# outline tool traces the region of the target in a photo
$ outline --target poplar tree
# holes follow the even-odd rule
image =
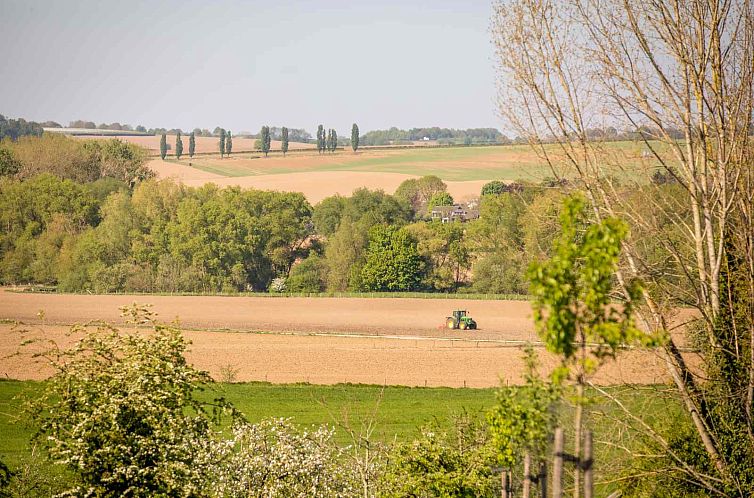
[[[175,153],[176,159],[180,159],[183,153],[183,143],[181,137],[181,133],[182,132],[178,131],[176,137],[175,149]]]
[[[324,125],[319,124],[317,130],[317,148],[319,153],[322,153],[325,149],[326,145],[325,140],[325,132],[323,126]]]
[[[337,146],[337,134],[335,129],[329,129],[327,133],[327,138],[326,143],[327,151],[334,152]]]
[[[189,138],[189,155],[192,159],[193,158],[195,151],[195,133],[192,131]]]
[[[269,152],[271,143],[270,130],[268,126],[262,126],[260,133],[261,150],[267,158]]]
[[[165,160],[167,152],[167,148],[166,135],[164,132],[161,136],[160,143],[160,150],[161,160]]]
[[[220,137],[219,146],[220,150],[221,158],[225,155],[226,141],[226,136],[225,131],[224,129],[220,129]]]
[[[287,153],[289,145],[289,132],[287,127],[282,127],[281,134],[281,149],[284,156]]]
[[[233,143],[232,145],[232,135],[230,129],[227,133],[226,138],[226,155],[229,156],[231,155]]]
[[[352,126],[351,139],[351,146],[353,151],[356,152],[359,146],[359,129],[356,123],[355,122]]]

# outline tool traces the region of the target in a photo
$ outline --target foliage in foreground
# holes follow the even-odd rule
[[[48,348],[37,354],[57,370],[29,403],[29,412],[38,430],[35,439],[51,462],[67,470],[68,478],[59,480],[40,479],[38,468],[24,464],[8,483],[11,489],[68,496],[334,496],[401,496],[419,492],[423,496],[494,496],[496,479],[489,465],[494,459],[484,422],[467,416],[457,418],[453,431],[443,431],[437,424],[425,429],[417,442],[392,448],[370,441],[355,440],[353,446],[341,447],[334,443],[334,429],[324,426],[301,432],[287,419],[269,419],[253,425],[243,420],[231,405],[220,398],[206,403],[198,393],[211,385],[209,375],[188,365],[184,357],[188,345],[177,328],[158,323],[146,307],[135,304],[122,310],[128,323],[149,326],[149,330],[122,331],[102,322],[86,327],[73,326],[71,333],[81,336],[70,349]],[[224,412],[234,419],[230,435],[223,435],[218,424]]]
[[[85,334],[71,349],[43,353],[56,371],[37,399],[32,402],[30,412],[39,428],[37,437],[54,462],[68,467],[77,477],[77,485],[66,492],[73,496],[151,496],[157,494],[168,496],[188,496],[201,494],[208,477],[209,463],[206,459],[210,430],[218,421],[222,410],[229,407],[221,399],[209,406],[196,398],[197,390],[211,382],[210,377],[187,364],[184,355],[188,345],[177,329],[154,322],[144,309],[134,307],[128,311],[136,324],[151,324],[153,330],[147,334],[121,333],[110,325],[100,324],[89,330],[76,327],[71,332]]]

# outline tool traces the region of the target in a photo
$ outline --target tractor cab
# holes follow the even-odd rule
[[[464,310],[456,310],[452,312],[452,316],[448,316],[446,319],[446,325],[448,329],[459,329],[464,330],[468,329],[472,330],[477,328],[476,322],[468,315],[468,311]]]

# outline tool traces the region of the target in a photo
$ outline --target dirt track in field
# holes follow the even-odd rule
[[[0,325],[0,377],[23,379],[40,379],[51,375],[49,367],[34,361],[29,353],[13,356],[23,340],[32,337],[53,340],[63,346],[72,344],[75,338],[66,335],[68,324],[98,319],[122,323],[117,307],[135,302],[151,303],[161,319],[167,321],[179,316],[187,338],[193,342],[188,359],[199,368],[209,371],[217,380],[287,382],[396,384],[413,386],[494,387],[504,378],[511,383],[520,382],[523,371],[521,342],[535,340],[528,301],[471,301],[436,299],[276,298],[248,297],[92,296],[21,294],[0,291],[0,319],[25,321],[29,333],[23,336],[9,323]],[[603,384],[654,383],[667,380],[663,363],[656,352],[627,351],[602,369],[595,380]],[[469,308],[483,329],[475,332],[449,331],[439,327],[445,315],[454,308]],[[554,358],[537,346],[545,369],[554,366]],[[44,310],[44,323],[37,315]]]

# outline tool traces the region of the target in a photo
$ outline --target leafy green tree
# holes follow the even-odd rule
[[[233,144],[232,139],[232,135],[230,130],[228,130],[226,134],[226,155],[229,156],[231,155],[232,151]]]
[[[0,233],[0,280],[6,283],[29,282],[34,280],[34,265],[42,265],[57,268],[59,257],[46,253],[37,253],[37,239],[52,225],[66,225],[70,230],[69,234],[74,235],[86,227],[94,225],[98,220],[98,202],[86,187],[69,180],[64,180],[49,174],[43,174],[22,182],[0,179],[0,223],[3,229]],[[49,257],[50,261],[35,261],[36,257],[43,258]],[[56,273],[56,270],[45,274]]]
[[[437,176],[430,175],[415,179],[409,179],[401,183],[395,193],[395,197],[406,203],[412,210],[415,217],[422,218],[427,211],[427,207],[430,200],[435,194],[447,191],[447,185]]]
[[[193,158],[195,153],[195,145],[196,147],[195,140],[195,133],[196,132],[192,131],[189,138],[189,154],[190,158]]]
[[[472,256],[463,224],[458,223],[421,222],[405,227],[417,241],[417,248],[426,265],[426,269],[422,283],[422,287],[442,292],[449,292],[456,291],[466,280],[466,276],[471,265]]]
[[[513,387],[506,385],[500,387],[496,395],[497,402],[486,415],[498,461],[504,468],[511,469],[521,461],[526,452],[536,461],[547,461],[549,440],[558,422],[556,407],[559,403],[562,393],[560,384],[546,381],[538,373],[539,362],[535,350],[528,346],[525,350],[525,369],[523,385]]]
[[[51,351],[48,358],[56,373],[42,387],[40,394],[32,402],[31,416],[39,428],[38,438],[54,462],[67,466],[78,478],[80,483],[68,491],[74,496],[200,496],[209,494],[209,463],[203,450],[207,445],[222,409],[230,406],[220,399],[210,404],[197,399],[198,389],[212,382],[209,375],[190,366],[185,359],[187,344],[177,329],[157,323],[145,307],[134,305],[123,310],[130,323],[149,324],[152,328],[152,334],[124,333],[105,323],[91,329],[75,326],[73,330],[84,335],[71,349]]]
[[[221,128],[219,131],[220,138],[219,141],[219,148],[221,156],[221,158],[223,158],[225,154],[226,150],[226,134],[225,130]]]
[[[146,155],[145,150],[133,144],[115,139],[110,140],[96,140],[84,142],[83,146],[90,156],[99,166],[100,176],[116,179],[125,183],[131,188],[139,183],[155,176],[154,172],[146,166]]]
[[[287,152],[289,147],[289,131],[287,127],[282,127],[281,134],[281,150],[284,156]]]
[[[411,220],[411,213],[408,208],[393,197],[379,190],[373,191],[362,188],[354,191],[351,197],[347,201],[342,216],[360,224],[364,228],[365,232],[375,224],[389,224],[402,225]]]
[[[326,261],[313,252],[312,254],[299,263],[292,267],[290,274],[286,282],[286,287],[289,292],[309,292],[314,293],[321,292],[325,289],[327,272]]]
[[[506,191],[506,185],[503,181],[494,180],[483,185],[481,192],[481,196],[490,195],[498,195]]]
[[[352,126],[351,137],[351,146],[353,151],[355,152],[358,150],[359,144],[359,128],[355,122]]]
[[[313,220],[316,232],[327,237],[331,236],[337,230],[342,218],[344,212],[349,201],[348,199],[336,194],[336,195],[328,197],[324,199],[314,207],[313,216]]]
[[[265,156],[271,149],[271,137],[270,128],[266,126],[266,132],[264,148],[265,148]]]
[[[325,131],[322,124],[319,124],[317,130],[317,149],[320,154],[325,151],[326,145],[326,140]]]
[[[38,137],[43,135],[43,126],[36,122],[31,121],[27,121],[21,118],[17,119],[8,119],[4,116],[0,114],[0,141],[4,138],[14,141],[23,136],[33,136]]]
[[[449,193],[445,192],[438,192],[431,197],[428,203],[428,211],[431,211],[434,207],[441,206],[452,206],[454,203],[454,199]]]
[[[451,430],[440,427],[435,423],[422,427],[420,436],[414,441],[397,445],[389,456],[388,463],[381,480],[379,496],[387,498],[412,497],[435,497],[439,498],[462,497],[492,497],[499,496],[499,474],[493,471],[495,464],[494,452],[490,443],[489,433],[483,423],[467,415],[455,416]]]
[[[13,176],[17,174],[21,169],[22,165],[14,156],[11,150],[4,148],[0,147],[0,177],[7,176]]]
[[[176,135],[175,153],[176,159],[180,159],[183,153],[183,142],[182,140],[180,130]]]
[[[424,266],[416,246],[416,242],[406,229],[385,225],[375,225],[369,232],[369,242],[366,252],[365,264],[361,270],[361,285],[364,290],[371,291],[408,291],[417,289],[421,281]]]
[[[359,289],[360,275],[364,249],[368,241],[367,236],[357,223],[352,222],[350,218],[340,222],[336,231],[328,240],[325,252],[327,267],[327,291],[344,291],[350,289],[355,290]]]
[[[270,150],[271,143],[271,139],[270,130],[268,126],[263,126],[260,132],[261,150],[265,155],[266,158]]]
[[[526,270],[529,262],[536,258],[524,248],[522,217],[528,213],[527,200],[521,195],[510,193],[504,193],[499,195],[486,195],[482,197],[480,207],[480,218],[467,225],[469,242],[476,257],[476,261],[473,268],[473,287],[477,292],[507,294],[528,294],[528,282],[526,278]],[[559,230],[557,224],[551,227],[552,238]],[[536,212],[531,215],[536,216],[540,212]]]
[[[162,160],[165,160],[167,153],[167,146],[166,135],[164,132],[161,136],[160,143],[160,155]]]
[[[330,129],[328,130],[326,146],[328,150],[332,153],[337,149],[338,140],[337,133],[335,129]]]
[[[58,134],[51,133],[40,136],[22,136],[15,141],[3,140],[1,148],[7,149],[20,164],[20,169],[16,177],[23,180],[45,173],[50,173],[62,178],[66,178],[79,182],[85,182],[97,180],[102,174],[100,159],[98,152],[100,150],[99,141],[93,140],[78,140]]]
[[[638,283],[627,283],[631,298],[617,306],[612,304],[614,276],[618,266],[622,243],[628,232],[627,224],[616,218],[607,218],[596,224],[588,220],[585,199],[578,194],[564,200],[560,221],[562,234],[555,240],[552,257],[547,261],[533,263],[529,270],[530,288],[537,331],[548,350],[561,358],[561,367],[556,370],[556,377],[569,375],[576,384],[575,444],[574,455],[580,456],[583,421],[584,389],[588,379],[605,359],[614,358],[619,348],[628,344],[651,344],[651,337],[635,328],[632,319],[633,307],[640,294]],[[577,470],[575,477],[578,488],[579,475]]]

